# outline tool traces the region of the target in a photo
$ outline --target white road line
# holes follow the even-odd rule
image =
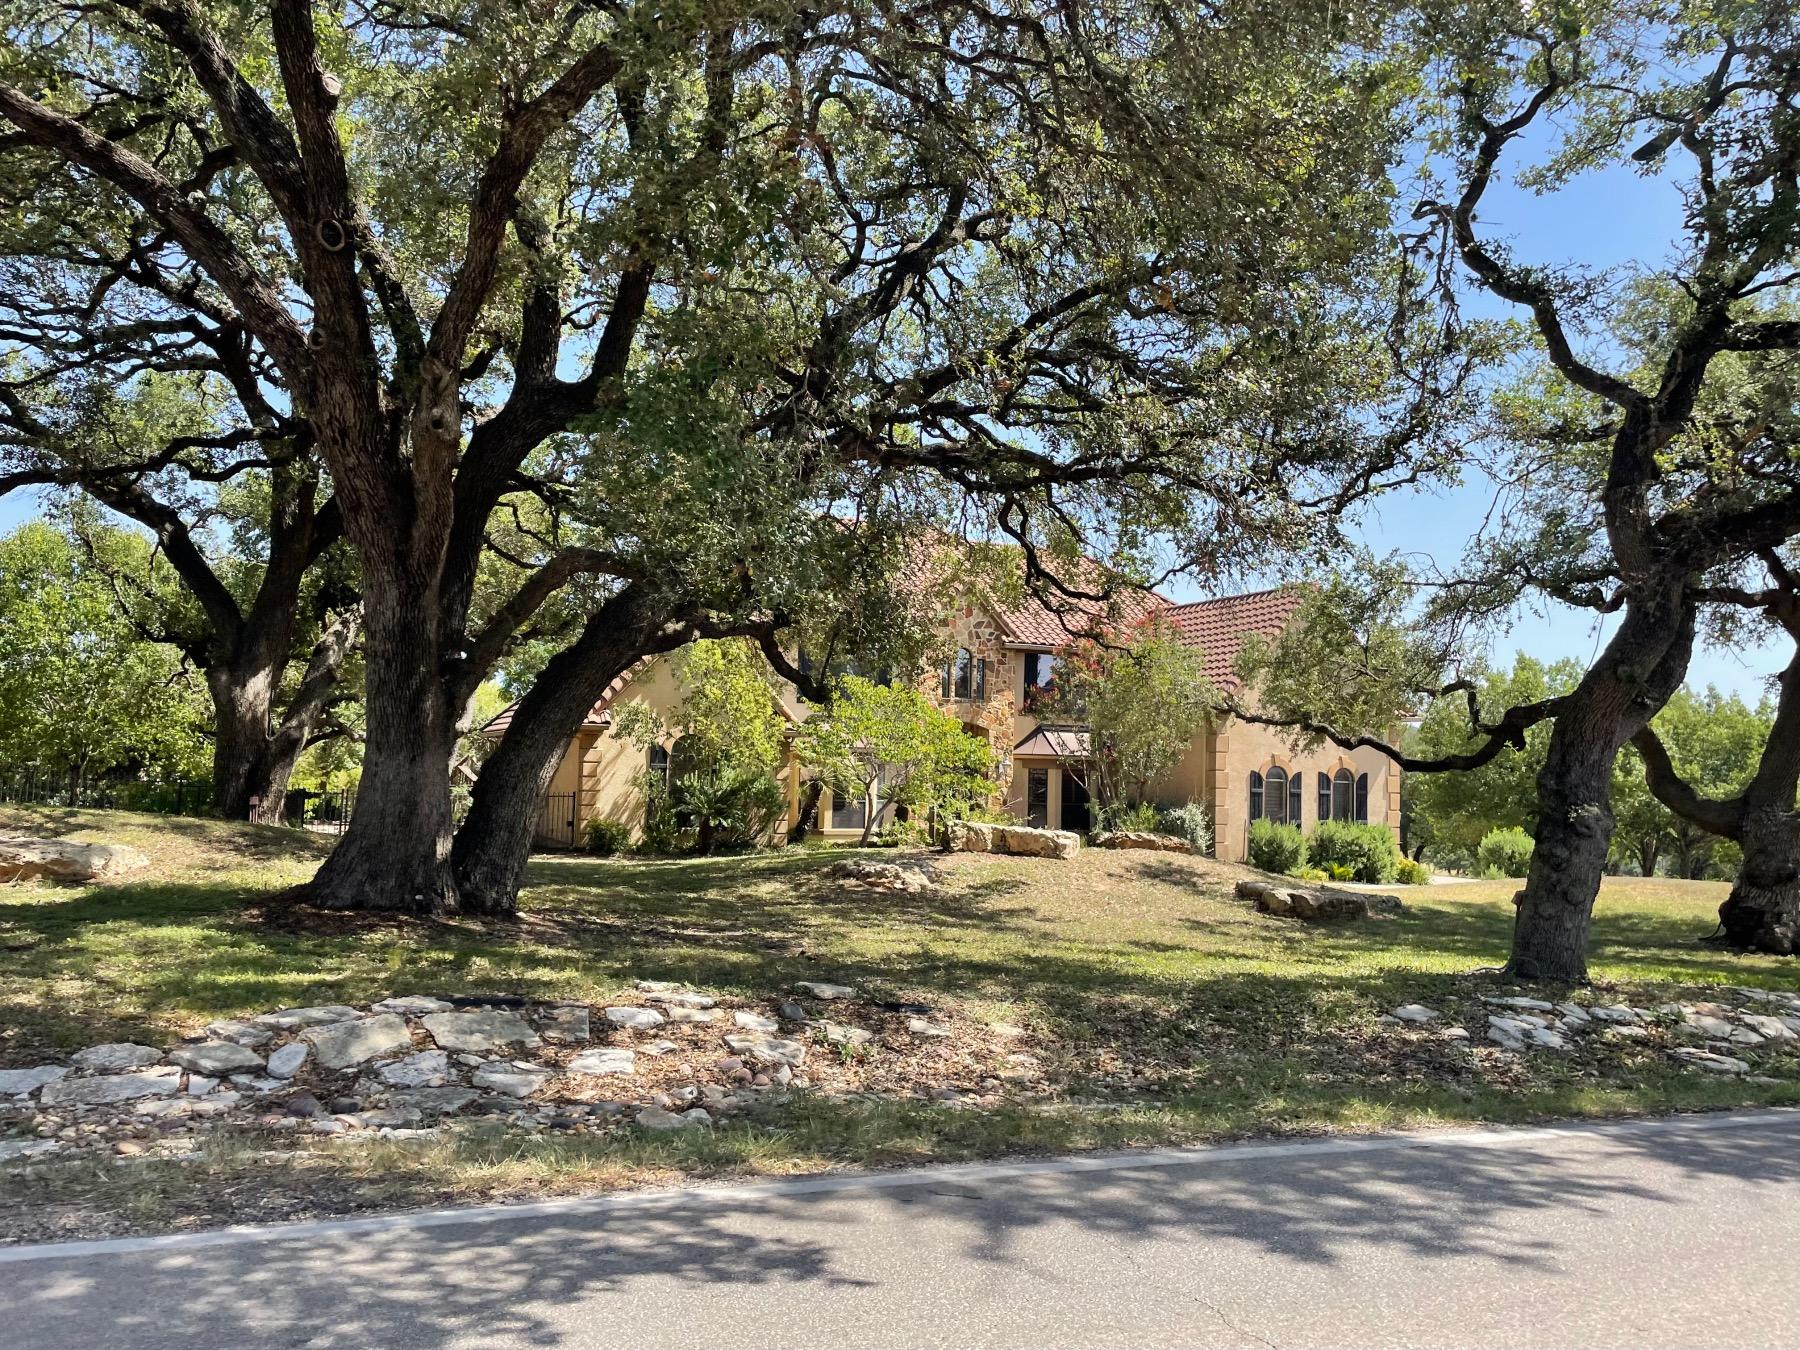
[[[1631,1137],[1655,1134],[1772,1128],[1800,1124],[1800,1109],[1776,1108],[1749,1112],[1472,1130],[1457,1129],[1197,1146],[995,1163],[959,1164],[882,1173],[835,1174],[748,1184],[724,1184],[584,1196],[519,1205],[496,1205],[336,1220],[236,1227],[170,1235],[0,1247],[0,1265],[16,1263],[399,1231],[689,1205],[738,1208],[797,1195],[997,1181],[1014,1178],[1232,1163],[1302,1155],[1313,1157],[1419,1149],[1449,1150],[1514,1147],[1584,1137]]]

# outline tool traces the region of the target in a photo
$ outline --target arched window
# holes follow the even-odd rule
[[[1357,776],[1355,783],[1355,818],[1358,822],[1367,823],[1369,819],[1368,807],[1369,785],[1368,775],[1365,773]]]
[[[1321,771],[1316,775],[1317,791],[1317,820],[1324,821],[1332,818],[1332,781],[1329,775]]]
[[[1333,779],[1331,818],[1346,821],[1356,818],[1354,803],[1354,780],[1349,768],[1339,768]]]
[[[669,785],[670,769],[670,756],[667,748],[659,744],[650,746],[648,754],[648,770],[651,778],[660,782],[665,787]]]
[[[1278,823],[1287,823],[1289,818],[1289,808],[1288,776],[1285,770],[1279,767],[1272,767],[1265,776],[1264,800],[1265,818]]]
[[[1250,774],[1249,799],[1249,819],[1254,821],[1263,817],[1265,787],[1263,777],[1259,772],[1253,770]]]

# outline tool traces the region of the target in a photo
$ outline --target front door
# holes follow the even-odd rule
[[[1027,825],[1042,829],[1048,825],[1048,769],[1044,767],[1028,768],[1027,781]]]
[[[1084,833],[1091,828],[1089,791],[1085,779],[1085,770],[1065,765],[1061,770],[1062,783],[1060,813],[1061,829]]]

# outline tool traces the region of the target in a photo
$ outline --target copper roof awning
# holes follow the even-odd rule
[[[1085,729],[1048,727],[1040,726],[1019,742],[1013,749],[1014,756],[1041,756],[1067,760],[1086,760],[1090,755],[1090,735]]]

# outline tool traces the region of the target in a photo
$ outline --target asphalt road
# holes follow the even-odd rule
[[[355,1350],[478,1347],[1245,1346],[1800,1346],[1800,1111],[1600,1126],[1243,1146],[801,1182],[177,1238],[0,1250],[0,1345],[7,1350],[103,1350],[107,1347],[327,1347]]]

